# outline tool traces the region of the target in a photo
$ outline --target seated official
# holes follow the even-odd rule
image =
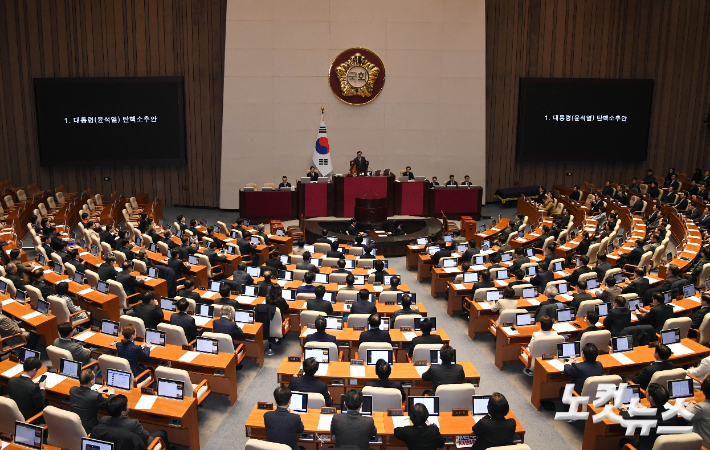
[[[357,221],[354,217],[350,220],[350,224],[347,230],[347,234],[351,236],[359,236],[363,233],[361,233],[357,231]]]
[[[549,270],[549,265],[546,261],[542,261],[538,266],[539,269],[536,275],[530,279],[530,284],[536,287],[539,293],[542,294],[545,290],[546,287],[549,282],[554,281],[554,273]]]
[[[237,300],[230,297],[231,289],[229,285],[223,284],[220,288],[219,293],[220,297],[217,301],[213,302],[214,307],[217,308],[223,306],[230,306],[234,309],[238,309],[238,304]]]
[[[644,253],[643,247],[645,242],[639,238],[635,243],[635,248],[631,252],[627,253],[622,253],[620,256],[626,260],[628,265],[638,266],[639,263]]]
[[[353,274],[349,272],[346,276],[345,281],[346,285],[338,290],[338,292],[343,291],[354,290],[359,291],[359,288],[354,286],[355,279]]]
[[[299,415],[291,412],[289,407],[292,394],[290,388],[279,386],[274,390],[273,395],[277,408],[273,411],[268,411],[263,415],[266,434],[266,440],[270,442],[288,445],[293,450],[298,450],[304,448],[298,446],[298,435],[304,431],[304,426]]]
[[[265,268],[262,274],[263,278],[264,279],[257,283],[257,288],[258,296],[263,297],[268,297],[271,290],[274,286],[278,286],[278,280],[271,268]]]
[[[320,311],[324,312],[328,315],[333,315],[333,306],[331,302],[323,300],[323,298],[326,292],[326,288],[322,284],[314,287],[315,298],[306,300],[306,309],[312,311]]]
[[[521,268],[523,264],[530,263],[530,259],[525,255],[525,249],[521,247],[517,247],[514,251],[516,258],[513,262],[509,268],[511,274],[513,273]]]
[[[363,253],[360,257],[360,259],[374,259],[376,258],[373,254],[372,256],[373,247],[371,244],[367,244],[363,249]]]
[[[370,295],[369,291],[366,289],[360,289],[358,295],[358,300],[355,302],[353,304],[350,311],[351,314],[371,314],[376,313],[377,309],[375,303],[369,301]],[[394,316],[391,322],[394,323]],[[350,274],[349,277],[353,275]]]
[[[137,419],[130,419],[128,416],[129,413],[128,400],[125,395],[120,394],[112,397],[108,400],[107,408],[109,415],[101,418],[99,424],[92,431],[92,438],[114,442],[111,438],[112,434],[111,429],[126,431],[136,435],[144,445],[148,445],[157,437],[161,438],[169,449],[168,433],[164,430],[158,430],[152,433],[148,433]],[[123,450],[124,446],[118,446],[115,448]]]
[[[310,263],[311,257],[311,252],[306,251],[302,254],[303,262],[297,264],[296,267],[297,270],[306,270],[315,273],[319,273],[319,268],[314,265],[315,264]]]
[[[398,439],[404,442],[409,450],[432,450],[436,448],[443,448],[445,444],[445,439],[440,433],[438,426],[435,424],[426,424],[429,414],[427,407],[420,403],[414,405],[408,413],[412,426],[398,427],[394,429],[394,436]]]
[[[69,392],[70,410],[79,416],[83,427],[87,434],[99,423],[98,416],[98,410],[107,408],[109,399],[114,396],[114,390],[106,386],[101,387],[97,390],[92,389],[95,383],[95,374],[93,370],[89,369],[85,369],[81,371],[79,381],[80,385],[71,387]],[[104,397],[103,394],[108,394],[108,398]]]
[[[46,407],[45,387],[46,381],[38,382],[33,381],[42,365],[41,361],[38,358],[30,357],[23,362],[23,372],[17,377],[10,378],[7,383],[7,391],[8,397],[15,401],[24,418],[28,419],[40,413]],[[38,420],[39,423],[43,423],[43,420]]]
[[[268,234],[265,233],[265,225],[261,223],[256,226],[257,232],[253,234],[262,238],[264,242],[264,245],[268,245],[267,246],[271,245],[270,238],[269,240]]]
[[[123,339],[116,344],[117,354],[120,357],[126,359],[129,363],[134,377],[137,377],[146,370],[144,366],[138,363],[138,361],[148,359],[150,355],[150,343],[144,342],[140,345],[135,344],[136,332],[134,325],[130,324],[124,326],[122,332]]]
[[[237,270],[235,270],[232,277],[232,281],[236,286],[236,290],[241,290],[241,286],[249,286],[254,284],[254,280],[252,276],[246,271],[247,267],[245,262],[239,262],[237,266]]]
[[[346,263],[344,258],[343,260],[342,255],[340,256],[336,264],[337,268],[338,269],[332,271],[331,274],[340,273],[347,274],[351,274],[350,270],[345,269]],[[380,263],[381,261],[383,266],[384,264],[381,260]],[[376,260],[375,263],[377,262]]]
[[[586,281],[578,281],[574,286],[576,290],[572,294],[572,300],[569,305],[570,308],[574,308],[576,312],[577,311],[582,302],[593,299],[592,295],[586,292]]]
[[[122,263],[122,271],[117,274],[117,280],[122,286],[127,297],[133,295],[137,293],[137,288],[144,287],[145,283],[144,281],[139,281],[135,276],[131,275],[132,264],[127,260]],[[66,283],[59,283],[62,284],[68,284]]]
[[[553,317],[557,317],[557,310],[563,308],[563,304],[557,301],[556,297],[558,293],[557,289],[555,285],[547,286],[544,293],[547,298],[547,300],[542,301],[538,307],[535,314],[535,318],[536,322],[541,322],[543,316]]]
[[[491,276],[490,270],[486,269],[479,272],[479,281],[474,283],[472,289],[474,297],[478,289],[489,288],[495,287],[495,283],[490,280]]]
[[[606,303],[610,302],[617,297],[621,295],[622,289],[618,286],[616,286],[616,279],[612,276],[608,276],[604,281],[606,288],[597,297]]]
[[[390,280],[390,287],[389,289],[385,289],[383,290],[393,291],[397,291],[402,292],[399,288],[400,281],[401,281],[399,276],[393,276]]]
[[[678,421],[677,415],[675,412],[670,416],[668,420],[664,420],[663,415],[668,413],[665,406],[669,400],[669,394],[666,388],[660,384],[652,383],[648,387],[646,396],[649,402],[651,408],[656,408],[656,414],[652,416],[644,416],[644,420],[652,420],[656,427],[651,427],[649,434],[645,436],[641,436],[635,439],[622,438],[619,442],[619,449],[621,449],[628,443],[632,445],[638,450],[652,450],[656,440],[659,435],[656,428],[661,426],[668,427],[675,426]],[[624,420],[633,420],[637,418],[630,415],[625,405],[621,407],[619,414]]]
[[[612,337],[616,337],[620,335],[621,330],[629,326],[631,322],[631,312],[627,306],[626,308],[626,298],[619,296],[614,299],[612,310],[608,311],[608,315],[604,319],[603,324],[606,329],[610,331]]]
[[[369,445],[370,437],[377,435],[377,430],[373,417],[363,416],[359,412],[362,402],[362,392],[355,390],[350,390],[345,395],[345,405],[348,411],[344,414],[335,414],[332,420],[330,431],[335,441],[336,447],[349,446],[355,446],[362,450],[369,450]]]
[[[228,305],[226,305],[221,307],[221,315],[219,319],[213,320],[213,331],[216,333],[226,334],[232,337],[233,341],[235,340],[244,339],[245,335],[241,328],[233,321],[235,311],[233,307]]]
[[[374,283],[384,283],[384,276],[388,274],[384,268],[384,261],[380,260],[374,260],[373,266],[374,272],[372,273],[374,276]]]
[[[491,397],[488,403],[488,414],[476,422],[472,429],[477,438],[471,450],[483,450],[495,447],[513,445],[515,436],[516,424],[515,419],[511,418],[506,419],[506,416],[509,412],[509,405],[507,400],[500,392],[494,392]]]
[[[54,346],[71,352],[72,360],[77,361],[85,365],[93,361],[90,350],[84,347],[81,342],[72,340],[74,333],[74,328],[70,322],[65,322],[58,325],[58,330],[59,336],[53,343]],[[98,366],[94,366],[98,371]],[[64,285],[68,283],[60,283]]]
[[[196,247],[191,245],[189,241],[189,236],[183,235],[181,238],[181,245],[176,249],[179,254],[179,258],[183,260],[188,260],[190,255],[193,255],[198,252]]]
[[[31,277],[32,282],[31,285],[39,290],[43,298],[46,299],[53,294],[45,282],[45,275],[43,269],[36,269],[31,273]]]
[[[470,180],[470,176],[469,175],[465,175],[464,179],[465,180],[460,183],[461,186],[473,186],[473,184]]]
[[[101,281],[116,280],[118,272],[115,270],[114,265],[116,259],[113,253],[109,253],[105,258],[105,262],[101,264],[98,268],[97,272]]]
[[[605,373],[601,362],[596,361],[598,354],[598,349],[596,345],[592,343],[587,343],[582,350],[582,358],[581,360],[574,356],[569,358],[564,365],[564,374],[572,377],[574,385],[574,391],[580,395],[585,382],[589,377],[605,375]]]
[[[160,306],[158,299],[156,296],[154,291],[150,290],[143,294],[142,302],[134,306],[132,315],[143,320],[146,329],[157,329],[157,325],[163,321],[164,317],[164,312]]]
[[[315,166],[311,166],[308,173],[305,175],[310,178],[310,181],[317,181],[320,174],[316,168]]]
[[[674,311],[672,305],[664,303],[664,295],[660,292],[655,292],[652,296],[652,301],[651,308],[648,312],[644,309],[637,310],[636,313],[639,324],[648,324],[652,325],[656,333],[660,333],[666,320],[674,317]]]
[[[321,235],[318,239],[317,237],[316,243],[325,243],[329,245],[330,245],[331,241],[328,238],[328,230],[324,227],[321,231]]]
[[[433,381],[433,387],[431,393],[433,396],[439,386],[447,384],[459,384],[463,383],[465,376],[463,366],[458,363],[454,364],[455,351],[450,345],[446,344],[441,347],[440,354],[440,358],[442,362],[440,365],[431,365],[427,371],[422,374],[422,381]]]
[[[196,305],[202,304],[203,302],[199,294],[195,290],[195,285],[194,281],[190,279],[186,279],[182,284],[184,288],[177,292],[177,296],[191,299],[195,301]]]
[[[710,378],[703,377],[700,389],[703,393],[706,399],[701,402],[697,403],[695,401],[691,400],[686,408],[689,413],[693,414],[693,417],[689,420],[693,427],[693,432],[699,434],[703,440],[703,446],[707,448],[710,443]]]
[[[418,315],[421,313],[416,309],[412,309],[411,306],[412,305],[411,296],[408,294],[403,294],[401,302],[402,309],[395,311],[392,315],[391,321],[393,325],[396,324],[396,319],[404,315]]]
[[[378,380],[374,381],[368,381],[365,386],[396,389],[399,390],[402,397],[402,402],[406,401],[406,394],[400,381],[393,381],[389,380],[391,373],[391,366],[383,359],[379,359],[376,363],[375,370]]]
[[[410,166],[407,166],[404,173],[401,175],[408,177],[408,180],[414,180],[415,178]]]
[[[296,289],[296,294],[303,293],[315,293],[315,286],[313,285],[314,273],[309,271],[304,274],[303,280],[303,284]]]
[[[187,314],[189,303],[185,298],[181,298],[176,303],[177,312],[173,313],[170,318],[170,324],[183,328],[186,338],[188,343],[194,341],[197,335],[197,330],[195,321],[193,316]]]
[[[511,288],[521,284],[528,284],[528,282],[524,280],[525,276],[525,273],[520,269],[517,270],[513,272],[511,272],[515,278],[515,281],[509,283],[507,287],[511,287]]]
[[[442,239],[435,244],[439,247],[439,250],[431,256],[431,260],[434,265],[439,265],[440,260],[441,258],[450,257],[452,253],[451,250],[447,249],[446,244]]]
[[[533,333],[529,345],[528,343],[527,349],[531,352],[533,348],[533,344],[538,337],[544,336],[548,336],[557,335],[557,332],[552,329],[552,326],[554,323],[553,319],[547,315],[543,315],[539,320],[540,325],[541,329]],[[523,369],[524,374],[528,376],[533,376],[533,371],[527,367]]]
[[[607,271],[612,269],[612,265],[607,262],[607,255],[606,254],[602,255],[597,255],[597,263],[593,271],[597,274],[597,279],[603,280]]]
[[[440,185],[436,176],[433,176],[431,180],[431,186],[438,186]]]
[[[508,309],[517,309],[518,305],[518,300],[514,299],[515,293],[514,288],[507,286],[503,292],[503,298],[496,301],[491,307],[491,312],[498,313]]]
[[[579,256],[580,266],[575,269],[567,278],[566,276],[566,280],[571,286],[576,286],[581,275],[592,272],[592,268],[588,267],[589,262],[589,258],[584,254]],[[585,288],[586,290],[586,283]]]
[[[473,238],[468,241],[468,246],[469,248],[462,254],[461,261],[466,262],[471,262],[473,257],[474,256],[480,253],[480,248],[479,250],[476,246],[476,242]]]
[[[387,233],[395,236],[401,236],[406,234],[403,228],[403,224],[402,223],[400,223],[396,225],[392,233]]]
[[[412,339],[409,345],[408,353],[411,358],[414,348],[419,344],[443,344],[443,341],[440,335],[434,334],[433,336],[431,333],[433,325],[429,318],[424,318],[420,323],[420,327],[422,334]]]
[[[331,250],[326,253],[324,257],[332,258],[336,258],[340,259],[344,258],[344,254],[338,251],[339,246],[339,242],[338,241],[334,241],[330,243]]]
[[[25,339],[27,348],[34,349],[38,342],[40,337],[39,335],[28,331],[21,327],[11,318],[2,313],[3,308],[1,303],[0,306],[0,338],[6,338],[20,333]],[[16,338],[9,339],[5,341],[5,345],[10,346],[21,344],[22,341],[20,337],[14,337]]]
[[[287,270],[287,267],[281,262],[280,258],[281,254],[278,250],[274,250],[270,255],[268,259],[264,263],[264,265],[273,269],[274,270]]]
[[[179,251],[172,251],[170,257],[167,262],[167,266],[172,269],[175,274],[176,279],[182,278],[182,272],[189,272],[191,267],[189,264],[185,264],[182,260],[179,259]],[[211,260],[210,264],[213,264]]]
[[[368,323],[370,327],[370,330],[366,330],[361,332],[359,337],[358,346],[364,342],[386,342],[391,344],[392,342],[389,331],[383,330],[380,329],[381,321],[380,315],[376,313],[372,313],[368,319]]]
[[[450,181],[447,181],[445,185],[448,186],[458,186],[458,182],[455,181],[455,179],[454,175],[450,175],[449,180]]]
[[[646,293],[650,286],[649,280],[645,276],[645,271],[643,267],[638,267],[634,269],[634,278],[627,286],[622,289],[622,294],[636,293],[639,297],[639,298],[643,299]]]
[[[281,317],[283,321],[289,314],[290,307],[288,302],[283,298],[282,293],[282,288],[278,284],[274,284],[271,288],[268,295],[266,299],[268,305],[272,305],[280,310]]]
[[[297,377],[299,376],[292,377],[288,386],[291,391],[317,393],[322,394],[328,407],[333,405],[332,399],[325,382],[316,378],[315,375],[318,371],[319,363],[313,357],[303,360],[303,376]]]
[[[584,319],[587,328],[580,332],[576,340],[581,341],[584,334],[589,332],[598,331],[602,331],[602,329],[595,327],[599,320],[599,314],[594,310],[588,310]]]
[[[675,364],[667,360],[672,356],[672,352],[669,347],[663,344],[657,344],[654,353],[654,362],[643,368],[641,372],[636,375],[632,378],[633,383],[638,384],[642,389],[646,390],[654,373],[660,371],[675,369]]]
[[[692,315],[691,320],[691,329],[698,330],[700,327],[705,317],[710,311],[710,294],[706,293],[701,295],[701,303],[700,301],[701,308]],[[694,330],[692,338],[697,333]]]
[[[132,260],[136,261],[134,260],[142,261],[145,265],[147,270],[148,267],[149,268],[153,267],[153,264],[149,257],[148,259],[146,248],[141,248],[138,252],[137,256]]]
[[[282,180],[280,184],[279,182],[278,188],[280,189],[285,188],[290,188],[292,187],[290,181],[289,183],[286,175],[282,176]]]
[[[306,343],[313,342],[329,342],[333,343],[337,345],[337,340],[335,336],[331,335],[326,332],[327,322],[325,316],[318,316],[315,320],[315,327],[317,331],[311,334],[306,337]]]

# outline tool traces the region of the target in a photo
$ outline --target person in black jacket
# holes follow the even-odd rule
[[[451,346],[447,345],[442,345],[440,352],[441,365],[432,364],[428,370],[422,374],[422,380],[427,381],[433,381],[432,393],[436,393],[436,389],[441,385],[448,384],[462,384],[465,378],[464,370],[462,365],[453,363],[455,352]]]
[[[186,234],[181,237],[181,245],[176,249],[179,254],[179,258],[183,260],[188,260],[190,255],[194,255],[197,251],[195,247],[190,245],[189,238]]]
[[[116,280],[118,272],[115,269],[113,265],[115,263],[116,259],[113,253],[109,253],[105,258],[105,262],[101,264],[98,268],[97,272],[100,280],[104,281],[109,280]]]
[[[370,437],[375,436],[377,431],[373,418],[361,415],[358,410],[360,409],[362,402],[362,392],[352,389],[345,394],[345,403],[346,411],[341,414],[336,414],[333,418],[330,429],[332,435],[335,440],[336,448],[358,448],[361,450],[369,450],[369,445]]]
[[[672,356],[672,352],[668,346],[658,343],[654,352],[654,362],[643,368],[641,372],[635,375],[632,380],[634,384],[638,384],[642,389],[646,390],[655,372],[669,370],[675,369],[675,364],[667,360]]]
[[[412,426],[399,427],[394,429],[394,436],[398,439],[404,442],[409,450],[432,450],[436,448],[443,448],[445,444],[445,439],[440,433],[438,426],[434,424],[426,424],[429,414],[429,412],[423,404],[419,403],[414,405],[408,413]]]
[[[47,300],[50,295],[53,295],[52,291],[49,288],[44,281],[45,280],[44,271],[40,268],[33,270],[31,274],[32,286],[38,289],[41,293],[43,298]]]
[[[366,289],[361,289],[358,293],[358,301],[354,302],[351,308],[351,314],[371,314],[376,313],[377,309],[375,303],[369,301],[370,295],[369,291]],[[394,323],[394,316],[392,319],[392,323]]]
[[[494,391],[488,403],[488,414],[476,422],[472,429],[477,438],[471,450],[485,450],[489,448],[502,446],[513,445],[516,427],[515,419],[506,417],[509,412],[509,405],[507,399],[500,393]]]
[[[142,302],[133,307],[133,315],[143,320],[146,329],[157,329],[157,325],[164,319],[164,313],[159,304],[154,291],[151,290],[144,292]]]
[[[571,286],[576,286],[578,282],[580,275],[582,275],[591,272],[592,270],[588,265],[589,259],[585,254],[578,257],[579,261],[580,261],[581,265],[574,270],[566,279]]]
[[[179,251],[171,252],[171,257],[168,261],[168,267],[173,270],[177,279],[181,278],[183,272],[189,272],[190,268],[190,265],[187,265],[179,259]]]
[[[246,272],[247,264],[243,262],[239,262],[237,266],[237,270],[233,274],[232,282],[236,284],[238,288],[237,290],[241,290],[241,286],[249,286],[254,284],[254,280],[252,276]]]
[[[337,345],[337,339],[334,335],[328,334],[326,330],[327,324],[326,318],[321,315],[315,318],[315,327],[317,331],[311,334],[306,337],[306,343],[313,342],[329,342],[333,343]]]
[[[391,344],[392,342],[389,331],[380,329],[381,321],[380,315],[377,313],[372,313],[368,319],[369,328],[371,329],[361,332],[359,337],[358,346],[365,342],[386,342]]]
[[[391,366],[383,359],[381,359],[376,362],[375,370],[378,380],[367,382],[365,386],[370,386],[374,387],[395,389],[399,390],[402,398],[403,403],[406,399],[406,394],[400,381],[393,381],[389,380],[391,373]]]
[[[669,400],[669,394],[665,387],[659,384],[653,383],[648,386],[647,392],[646,396],[650,404],[650,408],[656,408],[656,412],[655,416],[644,416],[644,420],[653,420],[657,427],[651,427],[649,434],[635,439],[622,438],[619,442],[619,449],[622,449],[627,443],[631,444],[638,450],[652,450],[658,436],[657,429],[658,426],[676,426],[678,419],[676,414],[672,414],[668,420],[664,420],[663,416],[667,411],[665,405]],[[634,420],[639,416],[631,417],[626,406],[621,406],[620,415],[624,420]]]
[[[579,280],[575,286],[575,291],[576,292],[572,293],[573,300],[570,302],[569,307],[578,310],[580,305],[583,301],[591,300],[593,299],[592,295],[586,292],[586,282],[582,281],[583,282],[579,282]]]
[[[165,243],[171,251],[179,247],[179,245],[173,241],[172,236],[172,234],[170,230],[166,230],[162,233],[164,237],[161,242]]]
[[[319,363],[313,357],[303,360],[303,371],[304,375],[300,377],[292,377],[288,387],[292,390],[290,391],[320,393],[324,398],[327,406],[332,406],[333,404],[332,399],[325,382],[316,378],[315,375],[318,371]]]
[[[131,263],[128,261],[124,261],[122,267],[122,271],[117,274],[117,280],[123,287],[126,296],[130,296],[136,294],[136,288],[144,286],[144,281],[139,281],[130,273],[131,269]]]
[[[275,270],[287,270],[287,267],[281,262],[280,258],[281,254],[278,250],[274,250],[270,255],[268,259],[264,263],[264,265],[270,267]],[[331,243],[328,241],[329,245]]]
[[[491,275],[489,270],[487,269],[479,272],[479,282],[474,283],[472,290],[475,298],[475,294],[478,289],[495,287],[495,283],[490,280]]]
[[[468,244],[469,248],[462,254],[461,261],[464,262],[471,262],[473,257],[474,256],[480,253],[480,248],[479,250],[476,246],[476,241],[473,239],[469,239]]]
[[[194,281],[190,279],[186,279],[183,283],[183,289],[177,292],[177,296],[185,298],[189,298],[195,301],[196,305],[203,304],[202,300],[199,294],[195,290],[195,285]]]
[[[517,247],[514,251],[516,258],[513,262],[509,268],[511,274],[521,268],[522,265],[530,262],[530,260],[525,254],[525,250],[521,247]]]
[[[631,321],[631,312],[627,306],[626,308],[626,298],[619,296],[614,299],[613,305],[613,309],[609,310],[607,315],[604,319],[603,323],[604,327],[610,331],[612,337],[617,337],[623,329],[629,326]]]
[[[549,268],[549,264],[543,260],[539,265],[539,270],[535,276],[530,280],[530,284],[537,287],[538,292],[541,294],[544,292],[548,282],[554,281],[554,273],[548,270]]]
[[[106,242],[112,249],[116,250],[116,243],[114,234],[115,230],[115,226],[112,222],[106,226],[105,231],[100,234],[100,242]]]
[[[636,242],[636,246],[631,252],[627,253],[622,253],[621,257],[625,259],[629,265],[638,266],[639,263],[644,253],[643,247],[644,241],[639,238]]]
[[[576,340],[581,341],[584,334],[589,332],[598,331],[603,331],[595,326],[599,320],[599,314],[594,310],[590,310],[586,312],[586,317],[584,318],[587,328],[580,332]]]
[[[183,329],[188,342],[192,342],[196,338],[197,332],[196,326],[194,318],[186,313],[189,305],[188,301],[184,298],[180,298],[176,303],[177,312],[172,314],[170,318],[170,324],[179,326]]]
[[[121,394],[114,396],[108,400],[107,408],[109,415],[102,418],[99,426],[104,425],[136,434],[143,442],[146,445],[150,444],[156,437],[160,437],[169,448],[168,436],[166,431],[162,429],[149,434],[142,426],[140,422],[136,419],[128,419],[129,410],[127,397]]]
[[[38,358],[30,357],[23,362],[23,373],[18,377],[13,377],[8,380],[8,395],[17,405],[19,410],[26,419],[28,419],[43,411],[46,405],[45,390],[45,381],[37,383],[33,381],[42,365],[41,361]]]
[[[689,337],[696,337],[698,332],[694,331],[699,329],[705,317],[710,311],[710,294],[706,293],[701,295],[701,308],[693,314],[692,318],[691,329],[689,332]]]
[[[287,387],[278,386],[274,391],[273,394],[277,407],[275,411],[269,411],[264,414],[264,422],[267,441],[286,445],[290,446],[292,450],[299,450],[297,438],[299,434],[305,430],[301,418],[298,414],[291,413],[289,408],[291,397],[291,390]]]
[[[221,333],[226,334],[232,337],[233,341],[244,339],[245,336],[242,330],[233,320],[235,310],[232,306],[224,305],[221,308],[220,318],[213,320],[213,329],[215,333]]]
[[[574,391],[580,395],[585,382],[588,377],[604,375],[604,370],[601,362],[596,361],[598,354],[598,349],[594,343],[587,343],[582,350],[583,359],[581,360],[571,356],[564,366],[564,374],[572,377],[574,385]]]
[[[626,286],[622,290],[622,294],[634,293],[638,295],[640,299],[643,298],[648,290],[650,285],[649,280],[645,278],[645,272],[644,268],[638,267],[634,269],[634,279]]]
[[[444,344],[440,336],[436,334],[432,335],[431,333],[433,325],[429,318],[424,318],[420,323],[420,327],[422,334],[412,339],[411,343],[409,345],[408,353],[410,357],[413,355],[413,351],[417,344]]]
[[[640,324],[649,324],[653,326],[654,330],[658,333],[660,332],[667,319],[674,317],[674,311],[671,305],[664,303],[664,294],[657,292],[652,295],[652,303],[650,311],[645,312],[645,308],[637,311],[637,317]]]
[[[438,265],[441,258],[450,257],[452,252],[446,247],[446,243],[442,240],[436,244],[440,249],[431,256],[431,260],[434,265]]]
[[[95,391],[91,388],[95,385],[95,374],[93,370],[89,369],[83,369],[80,374],[80,386],[74,386],[69,390],[70,398],[70,410],[80,416],[83,428],[88,435],[99,422],[97,414],[99,409],[107,408],[108,400],[114,396],[114,390],[106,386],[102,387]],[[108,398],[104,397],[103,394],[108,394]]]
[[[306,309],[312,311],[320,311],[324,312],[328,315],[333,315],[333,305],[328,301],[323,300],[326,290],[325,286],[319,285],[314,287],[315,299],[308,299],[306,303]]]
[[[325,256],[329,258],[336,258],[340,259],[343,258],[343,253],[339,252],[338,250],[339,246],[339,242],[338,241],[330,242],[331,250],[327,252]]]
[[[589,248],[591,244],[589,233],[587,231],[583,231],[582,234],[582,239],[578,245],[576,250],[576,254],[582,256],[586,256],[589,250]]]

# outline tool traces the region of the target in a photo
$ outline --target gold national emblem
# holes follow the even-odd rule
[[[345,62],[339,65],[335,70],[340,83],[341,91],[343,96],[350,96],[371,97],[373,93],[375,83],[380,72],[380,68],[367,60],[364,56],[359,53],[355,53]]]

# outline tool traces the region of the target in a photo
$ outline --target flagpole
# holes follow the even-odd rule
[[[322,115],[322,120],[324,120],[324,107],[321,107]]]

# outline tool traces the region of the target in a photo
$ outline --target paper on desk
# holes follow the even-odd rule
[[[480,309],[485,309],[490,310],[491,308],[491,304],[486,301],[482,301],[484,302],[478,302],[478,305],[482,308]]]
[[[595,325],[596,327],[600,327],[603,326],[603,323],[598,321]]]
[[[685,310],[686,309],[676,304],[672,304],[674,303],[670,304],[672,305],[674,312],[674,313],[677,312]]]
[[[535,262],[540,261],[543,259],[536,256],[533,256],[529,258],[530,260]]]
[[[3,301],[2,302],[2,306],[4,306],[11,303],[15,301],[14,299],[8,299]]]
[[[378,286],[373,286],[373,290],[376,292],[382,292],[384,288],[384,286],[380,285],[376,285]]]
[[[416,337],[416,333],[414,332],[402,332],[403,336],[408,340],[406,341],[411,341]]]
[[[638,320],[636,313],[631,313],[631,317],[632,321]]]
[[[516,238],[515,240],[519,242],[526,242],[526,239],[524,238]]]
[[[553,329],[559,333],[564,332],[573,332],[578,330],[574,326],[569,323],[563,322],[565,323],[557,323],[553,325]]]
[[[95,290],[92,288],[88,288],[78,292],[79,295],[85,295]]]
[[[463,284],[459,283],[456,283],[452,285],[456,288],[454,289],[465,290],[466,288]]]
[[[316,373],[316,376],[326,376],[328,372],[329,364],[326,364],[320,363],[318,369]]]
[[[313,328],[307,328],[302,334],[304,337],[315,333],[317,330]]]
[[[529,276],[526,276],[522,279],[527,282],[531,281],[530,280],[530,277]]]
[[[673,355],[678,356],[695,353],[692,350],[686,347],[680,343],[675,343],[673,344],[669,344],[668,346],[672,351]]]
[[[355,366],[351,365],[350,368],[350,377],[365,377],[365,367],[363,366]]]
[[[623,353],[611,353],[611,356],[615,359],[620,363],[624,365],[633,364],[634,364],[634,361],[632,360]]]
[[[554,359],[550,360],[546,360],[547,363],[554,368],[559,371],[563,371],[564,369],[564,363],[561,361],[557,359]]]
[[[687,299],[700,303],[700,298],[693,296],[691,297],[687,297]]]
[[[572,301],[573,299],[573,297],[571,295],[567,294],[559,294],[561,297],[569,301]]]
[[[398,428],[407,426],[411,426],[411,421],[408,416],[393,416],[391,417],[393,424],[393,428]]]
[[[415,369],[421,377],[423,374],[429,370],[429,367],[427,366],[414,366]]]
[[[5,448],[11,444],[9,442],[1,441],[0,442],[0,450]]]
[[[47,372],[43,375],[47,375],[46,382],[46,388],[51,389],[66,379],[66,377],[61,375],[49,372]],[[32,380],[37,383],[42,376],[39,376]]]
[[[141,395],[141,397],[134,407],[133,409],[140,410],[150,410],[153,406],[158,396],[152,395]]]
[[[501,327],[507,334],[512,335],[516,335],[520,333],[512,327]]]
[[[193,316],[195,321],[195,324],[198,326],[202,326],[206,325],[209,321],[210,319],[209,317],[197,316]]]
[[[84,341],[89,338],[96,334],[97,333],[95,333],[91,331],[87,330],[82,333],[73,337],[74,340],[79,341]]]
[[[201,298],[212,299],[216,296],[219,295],[219,292],[216,292],[208,291],[201,295]]]
[[[284,285],[288,282],[285,280],[278,280],[277,282],[281,287],[286,286]]]
[[[410,248],[413,249],[419,249],[420,247],[416,245],[410,245]]]
[[[82,256],[90,254],[90,252],[81,252],[80,251],[79,256]]]
[[[540,302],[538,300],[534,299],[527,299],[530,304],[534,306],[536,306],[540,304]]]
[[[462,271],[456,267],[449,267],[442,269],[447,273],[457,273]]]
[[[567,246],[562,246],[560,247],[559,248],[559,249],[564,250],[568,250],[571,248]]]
[[[317,429],[320,430],[330,431],[331,423],[334,416],[334,414],[321,414],[319,420]]]
[[[254,301],[254,297],[240,296],[236,298],[237,302],[241,304],[250,304]]]
[[[508,284],[508,282],[504,280],[496,280],[496,282],[502,286],[507,286]]]
[[[21,364],[17,364],[17,365],[10,369],[9,369],[2,373],[2,376],[7,378],[11,378],[23,372],[23,365]]]
[[[27,314],[23,316],[22,317],[23,320],[30,320],[34,318],[35,317],[42,315],[40,312],[34,311],[34,312]]]
[[[187,351],[186,353],[179,358],[179,361],[188,363],[193,361],[199,354],[199,352],[191,351]]]
[[[474,271],[481,271],[486,269],[486,266],[482,265],[473,265],[472,267],[471,265],[471,270]]]

